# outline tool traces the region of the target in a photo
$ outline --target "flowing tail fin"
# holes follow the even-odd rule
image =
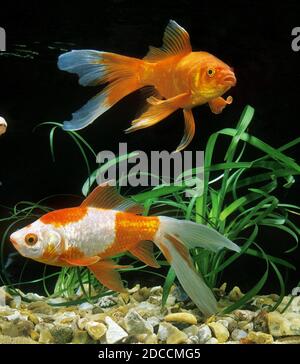
[[[144,61],[134,58],[123,56],[117,54],[91,50],[73,50],[59,56],[58,63],[58,69],[72,73],[76,73],[79,77],[79,84],[86,86],[94,86],[106,83],[109,83],[103,90],[90,100],[80,109],[72,114],[72,120],[64,122],[63,128],[66,130],[78,130],[86,127],[116,103],[127,95],[142,87],[140,80],[140,75],[143,69]]]
[[[186,292],[206,317],[213,314],[217,311],[217,302],[212,292],[205,283],[201,275],[195,269],[189,251],[190,248],[202,247],[210,250],[215,251],[225,248],[236,251],[241,251],[238,246],[214,230],[206,226],[188,221],[178,220],[167,217],[160,217],[160,228],[156,236],[155,242],[172,266],[180,283]]]

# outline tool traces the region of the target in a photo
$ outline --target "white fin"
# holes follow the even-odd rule
[[[224,248],[238,252],[241,250],[237,245],[215,230],[205,225],[199,224],[190,221],[182,220],[178,220],[173,218],[162,216],[164,217],[160,217],[161,227],[162,230],[178,237],[190,249],[200,247],[216,252],[223,248]]]
[[[107,77],[108,69],[107,65],[103,63],[103,59],[106,53],[98,51],[92,50],[73,50],[59,56],[58,61],[58,68],[61,70],[66,71],[70,73],[76,73],[79,77],[79,84],[83,86],[93,86],[101,84],[107,82]]]
[[[213,251],[217,251],[225,247],[225,248],[236,251],[240,251],[239,247],[228,239],[213,229],[206,226],[189,221],[179,220],[173,218],[160,216],[160,227],[155,237],[154,242],[158,246],[174,269],[175,273],[183,288],[189,296],[202,312],[207,316],[214,314],[217,310],[217,303],[212,292],[205,283],[201,275],[195,269],[191,257],[189,253],[189,249],[199,247],[205,248]]]
[[[165,234],[164,237],[156,242],[159,247],[173,268],[180,283],[185,291],[205,316],[210,316],[217,312],[217,302],[211,290],[205,283],[201,275],[195,269],[188,251],[187,247],[173,235]]]

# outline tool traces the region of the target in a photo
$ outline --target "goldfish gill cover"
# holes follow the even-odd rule
[[[110,2],[98,1],[97,8],[49,3],[42,8],[34,2],[14,6],[9,3],[2,6],[0,19],[0,156],[0,343],[152,344],[285,343],[300,343],[299,215],[300,211],[299,186],[299,70],[300,44],[299,3],[290,0],[270,8],[269,3],[228,1],[218,5],[209,1],[143,2],[116,0]],[[113,352],[99,350],[99,358],[113,358]]]

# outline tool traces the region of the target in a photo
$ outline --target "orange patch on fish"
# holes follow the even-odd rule
[[[80,221],[82,219],[86,216],[87,212],[87,207],[76,207],[72,208],[62,209],[50,212],[41,217],[39,220],[45,224],[51,224],[56,227],[60,227],[65,225],[68,224]]]
[[[121,252],[128,251],[135,247],[139,242],[149,240],[153,241],[155,235],[159,227],[159,221],[158,217],[150,217],[138,216],[130,213],[122,212],[117,212],[115,220],[115,239],[113,243],[101,256],[110,256]]]
[[[84,257],[84,253],[78,248],[73,246],[71,247],[70,247],[61,254],[60,255],[60,259],[79,259],[83,257]]]

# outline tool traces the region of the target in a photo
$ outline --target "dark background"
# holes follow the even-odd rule
[[[0,113],[8,122],[8,131],[0,140],[0,205],[12,206],[20,200],[36,201],[53,194],[80,194],[82,184],[86,177],[86,168],[78,150],[68,136],[59,130],[55,141],[56,163],[52,161],[49,146],[49,128],[44,127],[32,132],[38,123],[50,121],[62,122],[97,92],[98,88],[84,88],[78,85],[76,77],[58,70],[56,65],[57,57],[62,51],[58,47],[68,50],[86,48],[104,50],[141,58],[146,54],[149,45],[160,46],[164,29],[169,19],[174,19],[189,32],[194,50],[206,50],[234,67],[239,84],[230,92],[235,102],[219,115],[212,114],[207,106],[197,107],[194,111],[197,127],[196,136],[190,146],[191,150],[203,150],[210,134],[225,127],[234,127],[246,103],[252,105],[256,111],[249,132],[276,148],[299,136],[299,116],[300,54],[291,49],[291,30],[300,24],[300,3],[296,1],[287,1],[276,3],[269,1],[222,1],[134,1],[122,0],[104,1],[100,0],[96,2],[81,2],[79,6],[74,2],[55,3],[39,2],[7,2],[1,5],[0,24],[7,31],[7,53],[14,53],[22,44],[27,46],[23,50],[34,50],[33,58],[0,55]],[[106,149],[118,152],[118,142],[127,142],[131,150],[174,150],[182,137],[183,127],[183,115],[178,112],[154,127],[128,135],[123,132],[135,115],[138,97],[137,93],[127,97],[81,133],[97,152]],[[247,289],[257,281],[265,267],[251,259],[228,273],[228,280]],[[277,248],[288,245],[288,240],[276,232],[266,233],[264,238]],[[299,203],[299,178],[295,185],[282,196],[285,202]],[[66,199],[58,198],[52,202],[55,207],[66,206]],[[299,279],[295,272],[288,280],[291,289]],[[277,290],[275,280],[271,278],[265,290]],[[289,258],[293,263],[298,264],[299,250]],[[289,155],[298,160],[299,150],[290,151]],[[221,157],[226,145],[220,142],[219,148]],[[249,159],[255,155],[249,150]],[[253,261],[258,268],[253,271]]]

